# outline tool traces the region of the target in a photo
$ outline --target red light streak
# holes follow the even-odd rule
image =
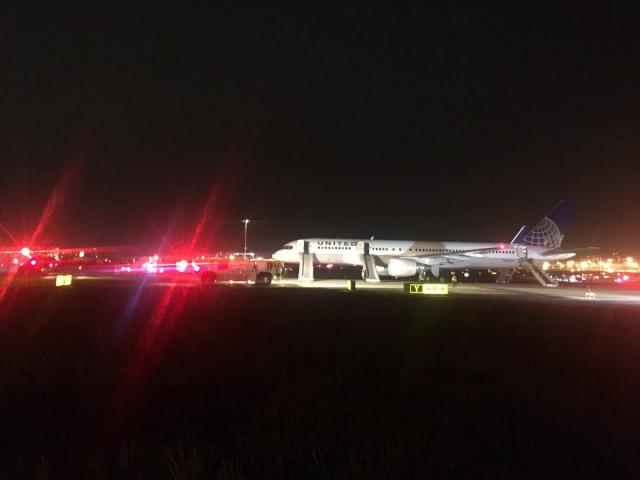
[[[163,353],[185,304],[188,288],[171,285],[165,291],[160,301],[154,309],[136,344],[132,358],[126,374],[116,391],[115,398],[106,406],[110,411],[106,416],[104,428],[108,433],[117,428],[122,421],[131,405],[135,401],[137,392],[142,389],[154,368],[161,360]]]
[[[32,246],[40,239],[49,226],[54,216],[59,209],[64,199],[66,193],[71,184],[73,177],[71,169],[66,169],[51,193],[48,199],[42,214],[33,232],[27,245]],[[7,293],[16,275],[17,271],[12,271],[5,277],[0,285],[0,305],[4,302]],[[22,248],[25,252],[27,247]],[[5,228],[2,229],[6,232]]]
[[[205,225],[209,222],[214,205],[219,195],[220,191],[216,183],[214,184],[211,189],[209,194],[202,208],[188,247],[187,253],[192,253],[194,249],[198,244],[202,236],[205,229]]]
[[[16,291],[13,296],[14,297],[8,298],[7,294],[12,283],[17,273],[17,269],[16,269],[9,272],[4,279],[0,285],[0,314],[2,314],[10,309],[12,302],[16,296]],[[0,315],[1,319],[4,315]]]
[[[107,416],[107,423],[106,428],[110,430],[117,427],[126,413],[126,407],[136,398],[136,393],[161,359],[167,343],[170,338],[175,326],[183,311],[189,288],[171,285],[165,291],[160,301],[154,309],[136,344],[132,358],[126,374],[116,392],[116,398],[109,405],[111,412]],[[214,209],[220,193],[220,188],[214,183],[202,208],[188,244],[186,253],[191,254],[199,244],[214,214]]]
[[[28,244],[33,246],[38,241],[49,225],[54,215],[58,210],[64,199],[66,192],[70,185],[73,177],[71,170],[66,170],[50,195],[44,210]]]
[[[11,240],[14,244],[14,245],[18,245],[19,243],[18,239],[5,227],[1,224],[0,225],[0,230],[2,230]]]

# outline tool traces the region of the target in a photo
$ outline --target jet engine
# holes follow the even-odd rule
[[[388,269],[389,275],[396,277],[407,277],[416,275],[418,269],[418,265],[414,260],[404,259],[390,258],[388,262]]]

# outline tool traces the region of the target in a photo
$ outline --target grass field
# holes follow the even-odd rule
[[[10,292],[0,310],[0,477],[8,478],[448,478],[636,477],[640,439],[640,317],[636,309],[588,304],[565,305],[476,298],[438,299],[376,293],[286,289],[161,287],[132,283],[69,288],[21,288]]]

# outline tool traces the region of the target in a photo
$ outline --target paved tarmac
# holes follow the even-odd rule
[[[455,287],[449,286],[449,297],[468,297],[472,296],[500,298],[514,300],[522,299],[559,302],[583,302],[623,304],[640,306],[640,285],[587,285],[562,284],[554,288],[549,288],[533,283],[494,284],[490,283],[458,283]],[[300,281],[296,279],[286,278],[279,281],[273,281],[271,288],[294,288],[347,290],[348,280],[338,279],[321,279],[313,281]],[[365,282],[361,280],[356,280],[356,291],[376,292],[382,294],[408,295],[404,292],[404,281]],[[141,277],[99,276],[79,276],[72,277],[74,285],[91,285],[95,287],[118,284],[125,282],[139,282]],[[148,286],[164,286],[179,285],[185,287],[201,287],[201,282],[195,278],[187,278],[179,281],[169,278],[152,276],[145,281]],[[44,276],[29,281],[30,285],[53,286],[55,282],[55,276]],[[227,286],[247,286],[246,282],[219,282]]]
[[[597,285],[588,287],[584,285],[566,285],[562,284],[554,288],[549,288],[536,284],[512,284],[470,283],[459,283],[453,288],[449,287],[449,296],[464,296],[507,297],[512,299],[536,297],[541,300],[547,299],[556,301],[577,302],[617,303],[632,304],[640,306],[640,286],[619,286]],[[302,281],[294,279],[284,279],[273,286],[288,288],[315,288],[346,289],[348,280],[328,280]],[[372,282],[356,281],[356,290],[376,291],[400,294],[404,294],[404,282],[396,281],[384,281],[377,283]]]

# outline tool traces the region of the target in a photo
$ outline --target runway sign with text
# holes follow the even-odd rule
[[[408,286],[408,293],[412,294],[427,295],[438,295],[436,296],[448,295],[448,284],[441,284],[419,283],[409,283]]]

